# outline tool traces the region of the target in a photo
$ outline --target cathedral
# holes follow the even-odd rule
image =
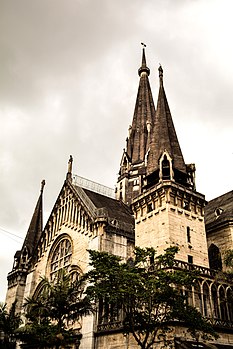
[[[38,200],[21,249],[15,253],[12,270],[8,274],[8,286],[6,300],[8,307],[17,299],[17,309],[20,313],[25,299],[39,293],[41,289],[41,277],[45,276],[51,280],[59,269],[64,268],[70,273],[85,274],[89,269],[89,254],[87,250],[93,249],[112,253],[121,257],[124,261],[131,256],[135,246],[152,247],[160,254],[169,246],[174,245],[180,247],[176,257],[176,267],[184,269],[195,268],[200,272],[201,277],[198,283],[191,290],[191,302],[205,317],[209,318],[219,335],[218,340],[200,344],[201,348],[215,348],[228,349],[233,347],[233,282],[223,273],[228,271],[223,259],[226,251],[233,248],[233,190],[207,203],[204,195],[196,191],[195,178],[195,164],[185,164],[181,148],[177,137],[164,86],[163,68],[159,66],[159,88],[157,102],[155,106],[149,80],[150,71],[146,63],[145,47],[143,48],[141,65],[138,71],[139,83],[132,123],[129,129],[120,164],[119,174],[115,191],[76,175],[72,171],[73,159],[70,157],[64,182],[47,222],[43,225],[43,199],[44,181],[42,182]],[[107,316],[98,316],[90,315],[83,318],[79,330],[82,335],[80,349],[113,349],[138,348],[132,337],[127,344],[119,324]],[[182,328],[177,325],[174,336],[174,347],[179,348],[190,349],[196,346]]]

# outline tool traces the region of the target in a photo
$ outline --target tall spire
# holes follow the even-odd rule
[[[182,172],[185,176],[187,174],[186,167],[176,133],[171,114],[170,110],[166,96],[163,84],[163,70],[161,64],[158,70],[159,70],[159,77],[160,83],[156,114],[155,122],[154,124],[150,149],[150,155],[149,153],[147,172],[149,174],[159,169],[159,161],[164,152],[166,152],[170,158],[172,162],[173,171],[179,171],[182,178]]]
[[[142,62],[141,66],[138,71],[140,79],[138,91],[135,108],[134,112],[132,125],[129,130],[129,135],[127,145],[127,153],[132,163],[144,162],[148,150],[151,134],[151,129],[153,122],[155,113],[155,109],[152,94],[148,77],[150,73],[150,69],[146,66],[145,43],[142,52]]]
[[[129,134],[126,143],[126,149],[124,150],[120,166],[119,179],[118,177],[116,196],[118,199],[122,199],[125,203],[130,204],[133,198],[141,193],[143,181],[142,179],[146,172],[146,163],[149,150],[149,145],[151,141],[151,134],[154,122],[155,114],[155,108],[149,81],[150,70],[146,64],[145,44],[143,44],[142,55],[142,61],[141,66],[138,70],[139,77],[140,77],[138,90],[135,107],[132,124],[129,128]]]
[[[24,248],[25,246],[30,254],[31,254],[39,239],[43,229],[43,192],[45,184],[45,180],[44,179],[41,183],[41,188],[39,197],[32,217],[23,245],[22,250],[23,252]]]

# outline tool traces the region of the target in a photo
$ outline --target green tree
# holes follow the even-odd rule
[[[15,333],[19,326],[21,321],[19,316],[16,312],[16,302],[14,302],[11,307],[9,311],[7,311],[7,309],[6,304],[0,304],[0,348],[4,349],[8,349],[15,348],[16,339],[15,337]]]
[[[84,316],[90,314],[92,308],[89,297],[84,294],[84,290],[85,286],[83,278],[72,281],[71,275],[66,274],[63,269],[57,274],[57,278],[51,283],[46,277],[42,278],[43,286],[42,290],[38,296],[27,299],[24,305],[25,309],[26,325],[19,330],[18,334],[19,338],[25,345],[25,347],[34,348],[52,348],[54,347],[59,348],[75,342],[79,342],[81,338],[80,334],[71,327]]]
[[[178,250],[176,247],[169,247],[163,255],[156,256],[155,250],[151,248],[142,249],[138,248],[135,249],[135,258],[124,264],[120,257],[104,252],[90,251],[91,263],[92,269],[87,275],[90,285],[86,292],[94,299],[106,302],[110,305],[120,305],[123,313],[123,332],[127,334],[131,333],[139,346],[143,349],[150,349],[160,337],[166,342],[169,330],[169,326],[178,322],[187,327],[192,336],[197,339],[201,337],[206,338],[207,335],[216,336],[215,332],[209,323],[204,319],[199,311],[188,304],[187,298],[181,291],[182,286],[193,285],[199,275],[194,271],[190,271],[178,270],[174,268],[175,256]],[[111,314],[115,314],[112,310]]]
[[[233,249],[230,249],[226,251],[224,257],[224,262],[226,266],[227,268],[228,266],[228,273],[233,276]]]

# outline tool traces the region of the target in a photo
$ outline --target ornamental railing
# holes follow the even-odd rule
[[[123,329],[123,322],[121,321],[110,321],[110,322],[99,324],[97,326],[97,332],[103,332],[114,331]],[[219,328],[233,330],[233,322],[231,321],[219,319],[215,319],[209,318],[206,317],[206,319],[213,327],[217,329]]]
[[[77,186],[100,194],[111,198],[115,198],[115,193],[114,189],[98,183],[85,178],[77,175],[73,175],[72,179],[72,183]]]
[[[179,260],[174,260],[174,262],[171,267],[166,266],[161,263],[155,265],[151,267],[151,271],[153,271],[153,268],[170,269],[178,269],[190,271],[198,271],[201,277],[205,277],[213,279],[217,279],[218,281],[222,281],[230,284],[231,285],[233,284],[233,280],[232,276],[225,273],[220,270],[216,270],[201,266],[189,263]]]
[[[153,273],[154,268],[163,268],[169,271],[173,269],[192,271],[198,271],[199,275],[195,284],[191,286],[183,287],[182,291],[188,298],[188,303],[198,309],[206,320],[216,329],[223,329],[233,331],[233,306],[232,302],[233,296],[233,281],[231,277],[222,272],[184,262],[176,259],[171,267],[166,267],[161,264],[152,267],[151,272]],[[108,311],[105,315],[103,312],[99,318],[100,321],[97,326],[97,332],[108,331],[119,331],[123,328],[122,319],[122,312],[118,311],[118,316],[113,319],[110,314],[113,313],[113,309],[112,312]]]
[[[123,322],[121,321],[113,321],[111,322],[99,324],[97,326],[97,332],[104,332],[109,331],[122,329],[123,327]]]

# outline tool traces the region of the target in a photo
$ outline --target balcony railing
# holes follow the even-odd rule
[[[123,329],[123,322],[121,321],[111,321],[107,323],[98,324],[97,327],[97,332],[105,332],[114,331],[118,330],[118,331]],[[227,320],[217,319],[206,318],[206,319],[214,328],[219,329],[224,329],[233,330],[233,322]]]

